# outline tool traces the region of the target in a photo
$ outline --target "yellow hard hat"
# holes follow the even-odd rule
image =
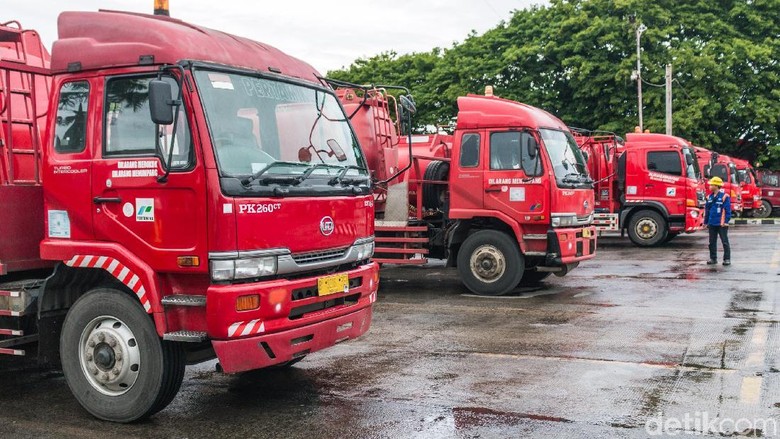
[[[723,180],[719,177],[715,176],[717,177],[712,177],[709,181],[709,185],[720,186],[718,187],[723,186]]]

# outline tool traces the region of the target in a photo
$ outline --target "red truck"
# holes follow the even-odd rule
[[[747,160],[735,158],[730,158],[736,168],[736,173],[737,179],[740,189],[740,193],[743,204],[743,211],[745,216],[754,216],[762,206],[761,197],[761,192],[758,186],[757,174],[752,166]]]
[[[724,181],[723,190],[727,192],[731,198],[732,213],[736,216],[741,216],[743,212],[743,201],[742,192],[739,185],[737,169],[735,164],[730,157],[710,150],[702,147],[696,146],[696,154],[702,166],[703,174],[705,178],[718,177]]]
[[[630,239],[636,246],[647,247],[667,242],[682,233],[692,233],[702,228],[705,193],[696,156],[689,142],[679,137],[650,133],[628,133],[624,141],[613,134],[583,131],[574,137],[585,154],[591,176],[595,180],[596,208],[594,222],[599,231],[627,231]]]
[[[96,418],[127,423],[161,411],[175,396],[182,381],[185,365],[215,357],[226,374],[293,363],[312,353],[367,332],[378,287],[378,265],[370,261],[374,245],[373,200],[365,159],[336,95],[311,66],[266,45],[164,16],[105,11],[61,13],[58,38],[49,57],[37,34],[12,22],[0,26],[0,179],[0,354],[24,355],[36,345],[41,363],[60,363],[67,382],[78,402]]]
[[[358,135],[374,178],[379,181],[375,198],[376,216],[376,262],[393,264],[425,264],[429,258],[446,259],[448,266],[455,266],[465,286],[472,292],[482,295],[504,295],[521,284],[538,282],[552,273],[563,276],[580,263],[595,256],[595,230],[592,225],[593,192],[584,161],[569,130],[559,119],[538,108],[493,96],[470,95],[458,98],[457,122],[453,134],[409,135],[413,102],[404,94],[398,102],[382,88],[362,88],[344,83],[338,93]]]
[[[765,170],[757,170],[757,180],[761,193],[761,207],[756,210],[754,216],[758,218],[766,218],[772,215],[775,210],[780,209],[780,172]]]

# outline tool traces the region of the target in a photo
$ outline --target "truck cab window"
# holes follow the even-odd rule
[[[86,129],[89,89],[88,81],[78,81],[63,84],[60,91],[55,129],[54,146],[55,151],[59,153],[76,153],[84,151],[86,143]]]
[[[476,133],[463,134],[460,155],[460,165],[462,168],[475,167],[479,165],[479,151],[480,135]]]
[[[179,107],[178,121],[175,136],[173,132],[173,125],[156,125],[151,121],[148,98],[148,88],[151,77],[135,77],[112,78],[108,81],[106,94],[104,127],[104,156],[116,155],[149,156],[157,156],[158,144],[164,160],[167,160],[172,139],[173,143],[172,169],[188,168],[192,161],[192,142],[186,114],[183,105]],[[174,97],[178,94],[178,85],[172,77],[162,78],[171,84]]]
[[[681,162],[679,153],[676,151],[661,151],[659,152],[648,152],[647,155],[648,170],[654,171],[667,174],[679,176],[683,175]]]

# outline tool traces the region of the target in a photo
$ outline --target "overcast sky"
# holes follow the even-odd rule
[[[374,55],[392,49],[400,54],[430,50],[434,47],[449,47],[454,41],[462,41],[472,29],[481,33],[510,18],[512,11],[547,2],[543,0],[394,0],[386,1],[362,0],[275,0],[271,1],[255,0],[170,0],[171,15],[186,21],[246,37],[269,44],[306,61],[322,72],[348,66],[356,58]],[[42,36],[48,49],[56,38],[56,17],[63,10],[82,10],[93,11],[100,8],[152,13],[154,0],[9,0],[3,0],[3,21],[18,19],[25,28],[36,29]]]

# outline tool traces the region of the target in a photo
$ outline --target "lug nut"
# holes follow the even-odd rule
[[[117,343],[115,339],[113,337],[109,339],[109,346],[114,347],[115,347]]]
[[[91,370],[90,370],[93,375],[98,375],[99,370],[98,372],[97,368],[93,367],[92,366]]]
[[[87,361],[92,361],[93,359],[93,355],[90,353],[89,352],[86,356]]]
[[[105,339],[105,335],[103,333],[99,333],[98,336],[99,341],[103,342]]]
[[[120,371],[119,368],[115,368],[112,370],[112,374],[115,375],[119,375]]]
[[[120,352],[115,352],[115,359],[117,362],[122,360],[122,353]]]
[[[108,381],[109,380],[109,376],[106,372],[105,374],[103,374],[102,378],[104,381]]]
[[[89,340],[88,345],[90,347],[95,347],[96,343],[92,340]]]

